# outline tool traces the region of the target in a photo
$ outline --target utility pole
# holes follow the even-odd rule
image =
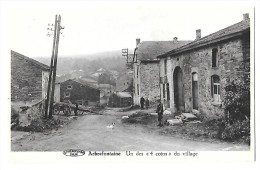
[[[53,69],[53,64],[54,56],[55,48],[56,36],[57,20],[57,14],[55,17],[54,33],[53,42],[52,57],[51,59],[50,70],[48,82],[47,97],[46,101],[45,102],[45,119],[49,118],[48,117],[48,109],[50,98],[51,84]],[[48,28],[46,29],[52,31],[52,28]],[[48,36],[52,35],[48,32],[47,36]]]
[[[52,118],[53,111],[54,95],[55,88],[56,72],[57,67],[58,49],[60,33],[60,30],[65,28],[60,26],[61,20],[61,16],[59,15],[58,17],[56,14],[55,19],[55,21],[54,30],[48,28],[48,30],[54,31],[53,45],[51,62],[50,69],[49,80],[48,84],[47,99],[45,107],[45,118]],[[49,115],[48,117],[48,113],[49,111]],[[49,32],[48,35],[50,35]]]

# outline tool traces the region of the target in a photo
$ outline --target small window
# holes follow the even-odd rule
[[[28,81],[24,80],[21,80],[21,82],[19,82],[19,89],[26,89],[30,86],[29,85]]]
[[[217,55],[218,51],[217,48],[213,48],[215,49],[212,49],[212,67],[218,67],[218,62]]]
[[[165,98],[165,84],[163,84],[163,98]]]
[[[139,95],[139,84],[137,84],[137,95]]]
[[[211,92],[212,90],[212,95],[214,102],[221,102],[220,95],[220,81],[219,76],[215,75],[213,75],[211,79],[213,80],[211,80],[212,82],[212,86],[211,84],[212,88]]]
[[[167,73],[167,59],[165,59],[164,62],[164,72],[166,76]]]
[[[65,97],[70,97],[70,92],[65,92]]]
[[[169,83],[167,83],[167,100],[169,101],[170,100],[170,96]]]
[[[72,89],[72,85],[68,85],[67,88],[68,89]]]

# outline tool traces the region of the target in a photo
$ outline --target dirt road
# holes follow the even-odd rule
[[[66,149],[77,149],[103,151],[119,151],[134,150],[145,151],[149,150],[158,151],[158,150],[162,151],[166,150],[171,151],[181,151],[185,150],[202,151],[244,150],[249,150],[249,146],[229,143],[213,143],[189,140],[182,139],[170,136],[159,135],[156,131],[152,131],[140,125],[121,124],[121,117],[124,115],[131,114],[131,112],[118,112],[114,110],[108,110],[102,115],[87,115],[79,117],[70,124],[57,130],[54,130],[50,133],[37,133],[29,134],[18,132],[12,132],[12,145],[11,147],[12,151],[62,151]],[[105,127],[113,122],[116,122],[115,128],[112,130]],[[19,133],[21,137],[19,139]]]

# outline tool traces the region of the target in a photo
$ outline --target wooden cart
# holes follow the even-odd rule
[[[76,105],[71,103],[60,102],[56,102],[55,104],[54,102],[54,111],[53,113],[58,115],[59,114],[61,113],[59,112],[63,112],[64,115],[69,116],[73,114],[73,112],[75,116],[75,113]],[[82,106],[78,106],[78,107],[77,111],[78,115],[83,115],[83,113],[87,113],[88,112],[92,113],[94,112],[90,109]]]

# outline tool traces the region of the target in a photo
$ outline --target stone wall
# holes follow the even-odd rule
[[[171,68],[168,67],[167,75],[167,79],[169,83],[171,96],[170,105],[171,108],[174,108],[174,104],[173,75],[174,69],[178,66],[180,67],[183,73],[184,98],[185,106],[185,112],[189,112],[193,109],[192,86],[192,73],[194,72],[198,73],[198,101],[199,105],[198,107],[200,112],[203,113],[209,117],[217,117],[223,115],[224,111],[224,106],[220,103],[214,103],[211,91],[212,90],[211,83],[211,75],[218,75],[220,79],[220,96],[223,101],[223,95],[225,92],[224,88],[232,81],[242,81],[246,80],[249,81],[250,65],[250,46],[249,35],[241,38],[228,41],[212,45],[202,48],[179,54],[180,55],[171,56]],[[217,47],[218,51],[217,55],[218,61],[218,67],[214,68],[212,66],[212,49]],[[162,58],[160,64],[163,68],[163,60]],[[164,71],[162,68],[160,72]]]
[[[148,97],[150,101],[150,105],[152,106],[157,104],[156,100],[160,99],[160,95],[159,76],[159,63],[157,62],[141,62],[140,65],[140,97],[144,97],[145,99]]]
[[[19,57],[12,56],[11,59],[11,100],[14,101],[28,101],[41,100],[42,98],[42,69],[38,66],[26,60],[18,58]]]
[[[66,81],[61,83],[60,86],[60,100],[61,102],[68,101],[68,100],[73,103],[80,102],[84,105],[99,105],[100,103],[100,90],[90,87],[82,85],[72,80],[68,80]],[[66,98],[65,93],[69,93],[69,96],[67,97]],[[68,86],[71,86],[71,88],[68,88]]]

